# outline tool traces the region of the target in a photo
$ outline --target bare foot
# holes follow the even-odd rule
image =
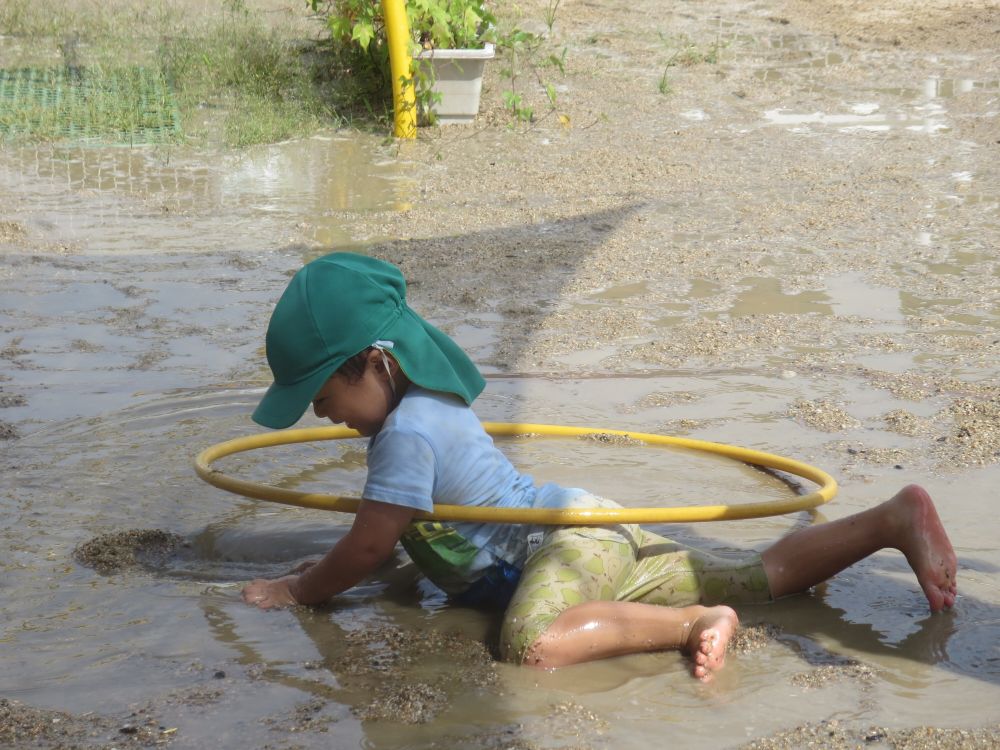
[[[893,497],[891,501],[899,526],[899,547],[915,573],[933,613],[954,606],[957,592],[956,577],[957,561],[951,544],[930,497],[924,489],[916,485],[908,485]]]
[[[704,613],[697,618],[691,626],[687,641],[686,648],[693,661],[692,672],[695,677],[704,682],[709,682],[724,665],[727,646],[738,625],[738,617],[735,611],[727,606],[704,607]]]

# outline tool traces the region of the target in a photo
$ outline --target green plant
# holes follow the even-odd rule
[[[548,0],[547,5],[544,12],[545,20],[549,34],[551,34],[554,26],[556,16],[561,0]]]
[[[342,69],[353,81],[358,102],[369,108],[387,105],[391,95],[391,75],[385,25],[381,3],[377,0],[305,0],[324,21],[329,31],[333,54],[342,61]],[[480,48],[494,39],[495,18],[483,0],[408,0],[405,4],[411,36],[412,50],[414,55],[422,49]],[[437,96],[430,90],[433,82],[422,67],[415,65],[411,72],[415,88],[418,108],[425,112],[430,110]]]
[[[668,77],[669,64],[664,70],[662,75],[658,83],[658,90],[661,95],[667,96],[671,94],[673,90]]]
[[[530,62],[538,50],[542,39],[536,35],[519,29],[514,29],[500,38],[500,46],[507,57],[500,75],[508,81],[509,89],[502,94],[505,106],[517,121],[530,122],[534,117],[533,107],[526,105],[519,90],[519,81],[526,62]]]
[[[482,0],[408,0],[405,5],[413,43],[426,47],[453,48],[478,48],[491,39],[495,18]],[[377,0],[307,0],[312,9],[323,16],[334,40],[356,45],[363,51],[367,51],[373,42],[378,45],[385,44],[385,26],[381,4]]]
[[[500,74],[509,89],[502,93],[504,104],[516,123],[532,123],[536,119],[535,108],[527,102],[528,87],[524,85],[524,79],[530,75],[546,97],[542,104],[547,104],[548,114],[556,113],[558,97],[556,86],[543,75],[543,69],[554,68],[564,75],[568,48],[563,47],[558,54],[552,51],[551,41],[543,36],[516,28],[498,36],[497,43],[503,59]],[[568,127],[569,117],[559,114],[559,121]],[[558,2],[550,3],[550,11],[554,14]]]
[[[335,109],[336,92],[323,77],[327,66],[311,44],[302,42],[267,26],[256,16],[242,13],[235,2],[228,7],[232,14],[195,34],[160,39],[155,57],[175,91],[185,120],[185,132],[197,138],[220,139],[230,145],[239,146],[280,140],[311,131],[324,124],[339,122]]]
[[[661,33],[659,38],[670,48],[677,47],[667,62],[667,67],[677,66],[677,65],[689,67],[701,64],[718,64],[720,51],[725,45],[719,40],[700,46],[685,36],[681,36],[672,40]]]
[[[0,0],[0,35],[16,37],[18,43],[3,48],[5,78],[34,76],[15,101],[3,93],[11,88],[0,84],[0,138],[41,141],[87,139],[93,142],[135,143],[185,140],[193,143],[238,146],[308,134],[321,127],[340,124],[347,78],[331,78],[331,59],[324,49],[304,40],[299,24],[277,22],[247,8],[251,0],[219,0],[204,14],[185,14],[177,4],[154,0],[142,3],[123,2],[42,4],[31,0]]]

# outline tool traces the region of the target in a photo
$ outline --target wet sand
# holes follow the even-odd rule
[[[680,747],[993,747],[998,741],[1000,561],[994,524],[982,510],[1000,479],[1000,224],[997,111],[1000,4],[927,2],[622,3],[613,6],[563,0],[550,49],[566,49],[566,72],[540,69],[559,94],[551,112],[541,86],[523,84],[537,122],[513,126],[502,105],[502,64],[489,68],[482,114],[472,127],[425,132],[413,143],[386,144],[379,136],[343,132],[238,154],[35,148],[0,150],[0,440],[9,627],[4,637],[0,741],[13,747],[144,745],[316,747],[645,747],[669,733]],[[343,529],[328,520],[208,491],[189,471],[196,448],[256,430],[246,415],[268,379],[260,347],[269,308],[291,270],[324,251],[358,248],[399,263],[411,281],[411,303],[467,346],[491,380],[480,416],[678,433],[793,455],[832,471],[843,486],[830,517],[868,507],[910,480],[929,485],[959,551],[961,599],[955,613],[928,618],[899,557],[881,556],[807,597],[746,611],[723,681],[711,694],[695,692],[679,656],[649,656],[531,677],[487,658],[493,618],[447,606],[400,561],[354,595],[324,608],[261,616],[236,601],[241,580],[276,573],[325,548]],[[663,502],[661,464],[633,446],[591,440],[571,449],[511,447],[540,476],[589,486],[651,505]],[[749,500],[788,489],[770,477],[688,472],[680,460],[669,481],[678,498]],[[802,519],[766,519],[733,526],[671,529],[687,542],[756,548]],[[307,468],[285,480],[300,487],[351,482],[364,462],[359,447],[334,454],[295,454]],[[281,472],[280,458],[257,458],[239,466],[250,475]],[[543,30],[541,5],[528,3],[524,20]]]

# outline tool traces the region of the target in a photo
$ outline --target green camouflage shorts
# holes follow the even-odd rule
[[[547,533],[538,549],[527,560],[520,582],[506,611],[500,637],[500,653],[505,660],[520,663],[526,650],[551,624],[561,612],[574,605],[594,600],[639,602],[675,607],[697,604],[742,603],[763,603],[771,600],[768,582],[758,553],[753,553],[737,558],[724,558],[676,543],[633,524],[613,527],[559,527]],[[599,505],[609,505],[609,501],[597,500]]]

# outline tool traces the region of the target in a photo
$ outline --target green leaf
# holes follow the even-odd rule
[[[474,44],[476,39],[478,29],[482,19],[473,7],[467,7],[464,16],[464,35],[463,44],[470,45]]]
[[[334,16],[329,16],[328,25],[332,36],[336,39],[342,39],[349,36],[351,32],[351,22],[346,18]]]
[[[374,28],[373,24],[365,22],[356,24],[353,29],[351,34],[351,38],[358,43],[363,50],[367,51],[370,43],[374,37]]]

